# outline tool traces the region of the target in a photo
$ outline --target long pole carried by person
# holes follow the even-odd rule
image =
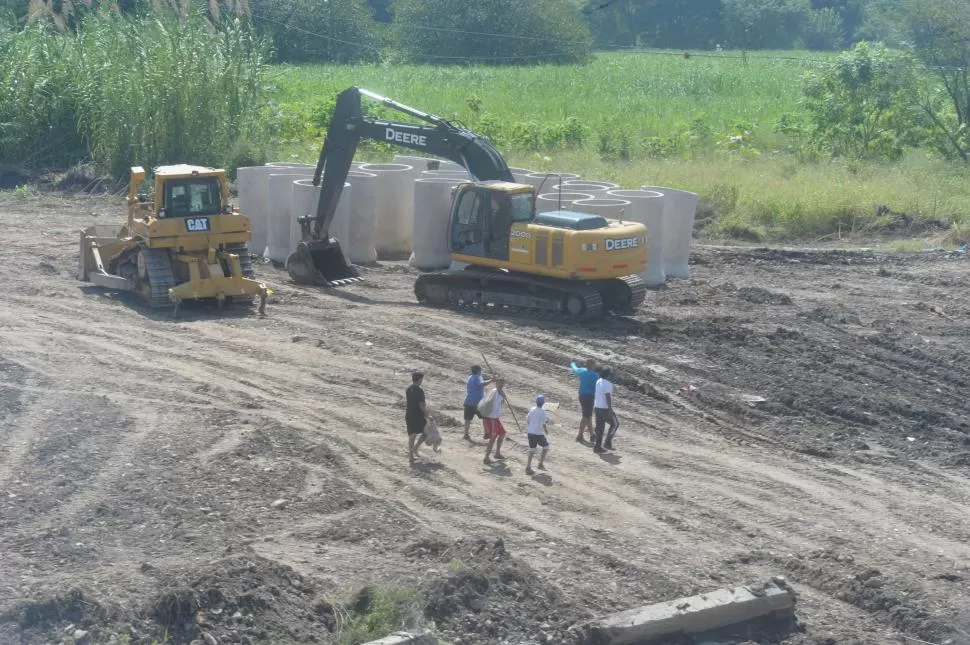
[[[519,432],[522,432],[521,427],[518,421],[513,408],[511,402],[508,398],[503,391],[503,396],[508,404],[508,408],[512,415],[515,423]],[[484,363],[490,374],[494,378],[495,374],[483,352],[480,352]]]

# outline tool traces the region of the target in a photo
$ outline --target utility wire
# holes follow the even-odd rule
[[[740,55],[720,52],[685,51],[646,49],[635,46],[621,46],[598,50],[601,52],[689,58],[707,58],[719,60],[756,61],[793,62],[809,65],[822,66],[834,66],[839,64],[837,60],[820,58],[793,56],[749,54],[745,52]],[[431,54],[422,55],[421,59],[429,59],[455,62],[540,60],[558,58],[562,54],[557,52],[501,56],[474,56]],[[463,30],[399,23],[402,28],[517,39],[541,42],[553,42],[589,45],[588,41],[569,40],[512,34],[504,34]],[[378,53],[382,52],[380,48],[327,35],[316,33],[293,24],[274,19],[256,12],[251,12],[253,17],[308,35],[327,40]],[[957,66],[934,66],[919,64],[894,64],[888,65],[895,69],[908,69],[920,71],[938,71],[963,72],[965,68]]]

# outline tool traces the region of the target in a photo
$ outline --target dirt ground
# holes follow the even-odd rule
[[[281,270],[261,264],[256,271],[275,290],[266,313],[189,308],[177,322],[75,281],[78,228],[122,219],[117,200],[43,196],[0,202],[4,274],[0,334],[0,642],[189,643],[329,643],[350,595],[366,584],[420,588],[439,636],[453,643],[571,643],[570,626],[592,617],[686,594],[785,576],[797,592],[800,630],[786,636],[747,635],[751,642],[798,644],[970,644],[970,259],[954,253],[884,255],[875,253],[698,247],[692,257],[694,278],[650,294],[639,316],[580,326],[436,310],[416,305],[411,288],[416,274],[401,262],[365,269],[365,282],[337,291],[294,287]],[[520,422],[537,391],[561,405],[554,418],[547,472],[527,477],[522,434],[512,432],[506,464],[485,468],[479,431],[471,445],[460,438],[464,374],[482,353],[505,378]],[[576,441],[576,384],[567,363],[589,355],[618,368],[623,376],[615,398],[622,424],[614,453],[600,457]],[[408,468],[402,395],[414,368],[426,372],[425,389],[445,437],[442,451]]]

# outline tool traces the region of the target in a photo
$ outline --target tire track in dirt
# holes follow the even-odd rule
[[[698,279],[652,295],[639,317],[581,327],[433,310],[412,303],[413,273],[396,264],[365,270],[367,281],[340,292],[294,288],[277,268],[256,267],[277,291],[266,318],[189,309],[179,322],[72,284],[71,227],[90,217],[45,213],[10,221],[14,289],[0,320],[0,358],[31,373],[11,377],[0,406],[0,472],[24,476],[34,500],[11,503],[1,498],[0,549],[11,555],[0,588],[9,597],[68,581],[127,591],[131,599],[151,596],[157,567],[186,570],[231,548],[261,554],[319,577],[330,595],[366,580],[409,584],[435,576],[403,551],[410,540],[503,537],[511,553],[528,558],[549,583],[598,612],[700,590],[763,578],[787,569],[767,552],[814,563],[826,576],[801,574],[802,614],[811,627],[802,645],[825,637],[891,640],[897,629],[921,629],[874,609],[847,604],[825,576],[847,580],[865,567],[879,569],[888,588],[913,590],[911,605],[933,609],[944,620],[958,611],[953,581],[933,577],[970,561],[964,518],[970,510],[970,480],[931,451],[958,445],[959,431],[943,432],[941,417],[926,417],[923,437],[940,447],[909,452],[898,436],[918,424],[923,410],[939,408],[956,417],[970,410],[955,398],[968,374],[958,339],[943,362],[938,344],[961,338],[964,322],[942,319],[910,307],[899,310],[894,332],[869,321],[890,318],[918,281],[873,281],[875,266],[845,266],[842,257],[701,250]],[[510,432],[507,471],[482,467],[483,446],[459,440],[464,373],[481,351],[508,379],[520,421],[534,391],[558,402],[548,472],[526,478],[522,437]],[[616,365],[631,380],[617,391],[622,424],[616,456],[605,462],[575,442],[575,383],[567,362],[589,355]],[[425,369],[429,396],[445,436],[444,452],[411,471],[406,465],[402,394],[411,369]],[[793,407],[777,401],[779,386],[804,387],[808,373],[833,392],[832,413],[816,395]],[[66,441],[81,417],[96,419],[101,405],[130,421]],[[851,449],[831,438],[830,458],[795,452],[836,432],[864,438],[874,450]],[[791,295],[794,306],[758,305],[737,297],[749,285]],[[867,426],[852,414],[846,398],[859,392],[879,415],[879,425]],[[52,486],[52,471],[82,474],[70,491]],[[769,404],[752,408],[738,398],[740,394],[765,394]],[[907,335],[918,329],[934,339],[913,349]],[[700,385],[698,396],[671,394],[686,381]],[[35,233],[39,225],[52,230],[57,252]],[[854,561],[811,557],[816,552],[835,552]],[[864,324],[840,324],[837,317],[855,314]],[[912,402],[912,411],[879,390]],[[794,271],[788,260],[806,260]]]

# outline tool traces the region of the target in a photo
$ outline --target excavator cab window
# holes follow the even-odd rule
[[[486,256],[493,259],[504,260],[509,260],[509,242],[513,217],[512,202],[510,196],[504,192],[492,191],[488,193],[488,215],[486,225],[487,232],[486,243]]]
[[[222,211],[220,187],[218,177],[198,177],[189,179],[174,179],[166,182],[165,193],[165,217],[183,217],[201,215],[217,215]]]
[[[472,188],[463,191],[458,197],[457,207],[455,213],[455,220],[452,227],[452,250],[457,253],[476,256],[483,256],[485,252],[484,236],[485,222],[484,214],[485,194],[478,189]]]
[[[510,195],[511,209],[511,219],[513,223],[531,222],[534,218],[534,204],[532,192],[529,193],[518,193]]]

